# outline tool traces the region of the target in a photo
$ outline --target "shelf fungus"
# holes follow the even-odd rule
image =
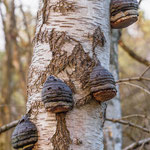
[[[73,101],[72,92],[70,88],[61,80],[53,76],[49,76],[44,84],[42,91],[42,100],[44,103],[46,109],[51,112],[55,113],[66,112],[72,109],[73,107]]]
[[[37,141],[38,140],[38,136],[37,129],[34,123],[31,122],[27,116],[24,116],[20,121],[16,127],[12,135],[11,140],[13,148],[16,149],[22,148],[24,150],[32,150],[32,149]]]
[[[119,29],[127,27],[132,24],[138,20],[138,4],[137,0],[112,0],[110,6],[110,17],[111,27],[117,29]]]
[[[91,93],[92,93],[94,98],[98,101],[103,102],[111,99],[116,96],[117,90],[116,92],[115,81],[113,75],[106,69],[100,65],[98,65],[94,67],[93,70],[90,75],[90,83]]]

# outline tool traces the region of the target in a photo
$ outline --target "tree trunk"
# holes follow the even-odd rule
[[[109,68],[110,46],[110,36],[109,13],[109,0],[102,1],[98,0],[91,1],[89,0],[70,1],[62,0],[40,0],[40,7],[38,13],[38,22],[36,28],[36,32],[34,40],[34,50],[28,78],[28,94],[27,111],[31,110],[31,120],[37,125],[39,138],[34,150],[42,150],[40,149],[49,150],[102,150],[103,148],[103,135],[102,128],[104,119],[105,103],[101,105],[93,99],[92,99],[88,85],[89,75],[98,60],[107,69]],[[53,75],[61,79],[72,89],[74,102],[74,108],[70,112],[57,114],[51,113],[45,110],[43,103],[41,100],[41,90],[46,79],[49,75]]]
[[[105,127],[104,133],[105,137],[105,142],[106,146],[105,149],[108,150],[121,150],[122,148],[122,129],[120,124],[115,124],[111,122],[106,122],[104,127]],[[110,55],[110,70],[113,75],[114,75],[116,81],[117,79],[118,81],[118,41],[120,37],[120,35],[119,30],[112,30],[111,50]],[[105,115],[109,118],[121,118],[121,107],[120,103],[119,88],[117,89],[118,93],[116,97],[110,101],[108,102],[106,114],[108,115]]]

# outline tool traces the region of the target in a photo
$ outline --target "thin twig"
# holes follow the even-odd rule
[[[145,144],[146,144],[150,143],[150,138],[146,138],[146,139],[141,140],[130,145],[123,149],[124,150],[132,150],[139,147],[140,146],[144,143]]]
[[[17,121],[14,121],[1,127],[0,128],[0,134],[14,127],[18,124],[19,120],[15,120]]]
[[[3,25],[3,27],[6,31],[5,27],[6,29],[5,25],[6,27],[6,24],[4,20],[4,16],[2,12],[1,5],[0,7],[0,13]]]
[[[141,79],[145,74],[148,70],[149,72],[150,66],[150,65],[149,65],[140,76]]]
[[[141,146],[139,150],[143,150],[143,148],[146,143],[144,142]]]
[[[124,125],[128,125],[128,126],[136,128],[142,130],[143,132],[150,133],[150,130],[141,126],[135,124],[130,122],[119,119],[114,119],[106,118],[106,121],[110,121],[115,123],[119,123]]]
[[[149,119],[150,119],[150,117],[145,115],[139,114],[134,114],[126,116],[125,116],[120,119],[126,119],[138,117],[142,118],[146,119],[144,118]]]
[[[116,83],[125,82],[135,81],[139,81],[143,80],[150,81],[150,78],[148,78],[140,76],[141,77],[135,77],[122,79],[116,81]]]
[[[147,66],[149,66],[150,65],[150,61],[144,58],[143,58],[135,53],[133,49],[132,51],[128,46],[127,47],[121,39],[119,42],[119,44],[123,49],[124,50],[133,58],[139,62]]]
[[[20,0],[20,10],[23,16],[23,21],[25,28],[26,33],[28,37],[29,43],[29,44],[33,45],[30,43],[32,43],[30,34],[28,25],[25,13],[22,7],[22,4]]]
[[[28,65],[30,65],[31,61],[32,53],[32,49],[31,51],[32,47],[32,42],[29,28],[27,20],[25,13],[23,9],[22,3],[20,0],[20,10],[23,16],[23,22],[25,27],[25,31],[27,35],[28,39],[29,46],[28,44],[29,48],[28,46],[28,57],[27,62],[28,60]]]
[[[142,0],[139,0],[139,6],[141,4]]]
[[[133,86],[142,90],[146,93],[150,95],[150,91],[149,91],[143,87],[140,86],[136,84],[124,82],[122,83],[117,83],[120,84],[124,84],[128,85]]]
[[[150,81],[150,78],[144,77],[142,76],[144,76],[146,72],[150,70],[150,64],[141,74],[140,76],[136,77],[127,78],[118,80],[117,82],[116,80],[116,83],[125,82],[135,81],[139,81],[143,80]]]
[[[123,136],[127,136],[130,140],[130,141],[134,142],[138,141],[135,139],[135,136],[134,138],[131,132],[127,133],[129,132],[124,132],[125,135]]]

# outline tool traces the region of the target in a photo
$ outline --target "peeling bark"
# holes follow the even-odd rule
[[[99,62],[108,69],[109,67],[110,34],[109,17],[109,0],[104,1],[96,0],[92,1],[88,0],[72,1],[74,0],[65,1],[67,0],[40,0],[40,7],[38,13],[38,23],[36,27],[36,32],[34,40],[34,52],[28,78],[28,96],[27,111],[31,109],[31,118],[38,128],[39,139],[34,149],[39,150],[83,150],[87,149],[96,150],[103,150],[103,137],[102,128],[104,117],[105,104],[100,104],[93,99],[90,93],[89,86],[89,75],[95,65]],[[41,92],[43,84],[49,75],[55,75],[56,77],[61,79],[72,89],[74,102],[74,106],[73,110],[65,114],[62,113],[58,114],[51,113],[46,111],[41,101]]]

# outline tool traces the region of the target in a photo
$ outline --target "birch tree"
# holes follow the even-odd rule
[[[75,1],[71,0],[41,0],[39,10],[38,10],[36,31],[34,41],[34,51],[28,77],[28,94],[27,111],[30,110],[31,114],[30,119],[36,124],[38,131],[38,141],[34,148],[36,150],[86,150],[103,150],[103,133],[102,129],[104,121],[104,116],[106,108],[106,103],[101,104],[97,102],[91,97],[87,83],[89,79],[89,74],[95,65],[97,61],[100,61],[102,66],[109,70],[110,44],[110,37],[109,10],[110,0],[101,1],[103,0],[79,0]],[[41,90],[46,79],[50,74],[62,80],[70,87],[73,93],[74,105],[73,109],[66,113],[57,114],[48,112],[44,107],[43,103],[41,100]]]
[[[121,150],[122,148],[122,129],[120,124],[115,124],[112,122],[105,122],[104,131],[105,136],[106,148],[108,150]],[[118,81],[118,41],[120,37],[120,34],[119,30],[112,30],[111,46],[110,59],[110,70],[114,76],[116,81],[117,79]],[[120,99],[119,92],[118,92],[117,96],[113,99],[107,103],[107,107],[106,116],[109,118],[121,118],[121,110]],[[119,89],[117,90],[119,91]]]

